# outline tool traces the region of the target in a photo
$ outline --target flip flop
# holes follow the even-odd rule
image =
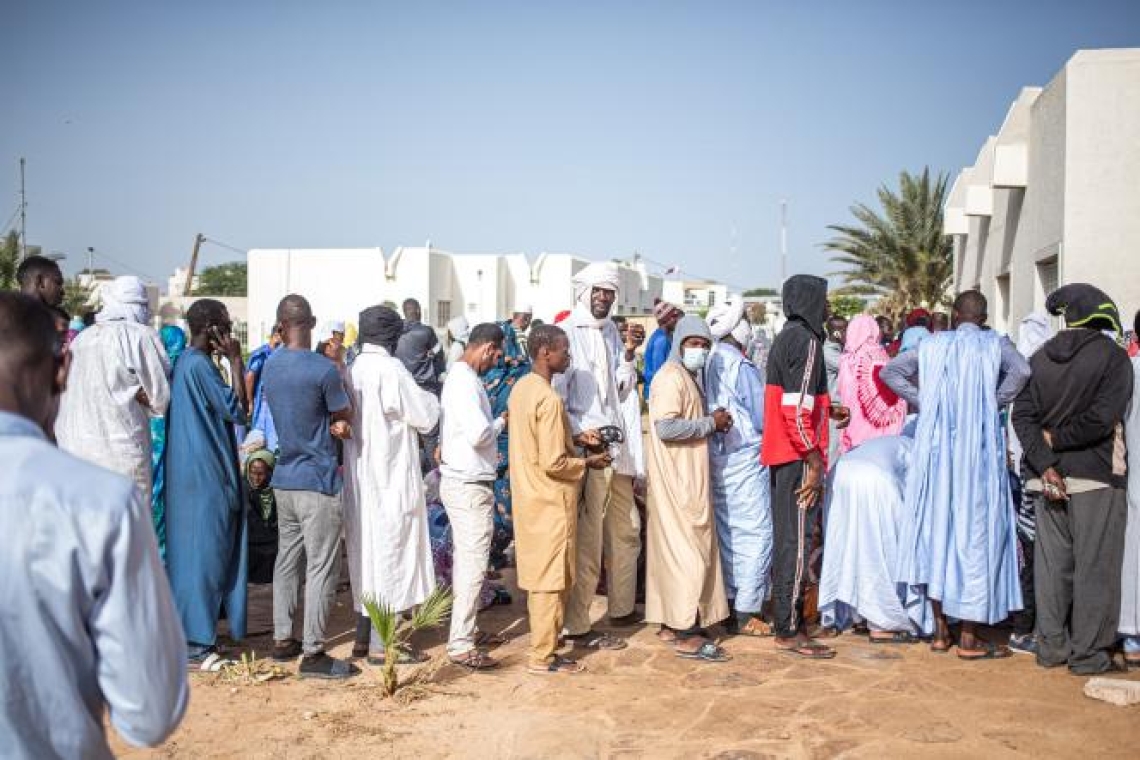
[[[573,646],[602,651],[616,651],[626,649],[628,644],[625,640],[606,633],[595,631],[590,631],[585,634],[574,636],[569,635],[565,637]]]
[[[586,670],[585,665],[577,661],[558,655],[554,655],[553,659],[547,665],[527,665],[527,671],[532,674],[545,675],[556,674],[573,675],[581,673]]]
[[[891,635],[885,636],[876,636],[872,634],[868,633],[868,639],[871,644],[881,645],[904,644],[912,644],[916,643],[920,640],[911,633],[906,631],[894,631],[890,632],[874,632],[877,633],[888,633]]]
[[[971,650],[964,650],[959,644],[957,658],[964,661],[975,661],[999,659],[1004,659],[1012,656],[1012,651],[1007,647],[1000,647],[989,642],[983,642],[979,648]],[[980,652],[980,654],[963,654],[963,651],[970,652]]]
[[[675,650],[675,654],[681,659],[699,660],[717,663],[726,662],[732,659],[731,655],[721,647],[710,641],[707,641],[694,651],[688,651],[679,649]]]
[[[790,647],[779,646],[779,649],[788,654],[797,656],[805,659],[818,660],[833,659],[836,655],[836,651],[828,646],[814,642],[807,642]]]
[[[948,640],[943,640],[935,639],[931,641],[930,650],[931,652],[937,654],[948,654],[953,644]]]
[[[489,670],[500,667],[500,662],[477,649],[473,649],[461,655],[449,657],[450,662],[455,665],[474,671]]]

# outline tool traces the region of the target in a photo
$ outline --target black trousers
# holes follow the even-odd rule
[[[795,493],[802,484],[805,472],[804,461],[797,461],[770,467],[772,487],[773,549],[772,576],[772,605],[775,634],[783,638],[794,637],[803,624],[803,592],[809,578],[810,539],[812,526],[821,507],[820,503],[809,510],[800,510]]]
[[[1110,651],[1117,638],[1121,589],[1121,570],[1127,514],[1127,500],[1125,489],[1103,488],[1083,493],[1071,494],[1069,503],[1038,501],[1035,580],[1037,609],[1038,663],[1048,666],[1067,664],[1073,672],[1084,675],[1106,671],[1111,663]]]
[[[1038,495],[1025,490],[1026,475],[1023,468],[1021,476],[1011,471],[1010,476],[1013,499],[1017,509],[1017,536],[1020,584],[1023,600],[1023,609],[1012,613],[1011,618],[1014,635],[1033,635],[1036,625],[1036,606],[1034,580],[1034,564],[1036,525],[1036,503]]]

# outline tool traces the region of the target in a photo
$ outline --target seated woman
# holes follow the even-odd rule
[[[272,583],[278,544],[277,512],[274,494],[270,482],[275,464],[274,454],[265,449],[259,449],[249,454],[245,464],[245,474],[247,485],[248,565],[248,582],[259,584]]]
[[[912,609],[904,606],[905,594],[894,580],[908,460],[914,441],[902,435],[871,439],[843,456],[832,471],[827,503],[825,545],[819,595],[819,605],[824,624],[841,630],[861,621],[866,621],[872,643],[912,643],[921,635],[929,635],[932,629],[929,603],[923,597]]]

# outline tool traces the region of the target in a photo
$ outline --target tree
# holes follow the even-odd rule
[[[82,317],[85,311],[96,311],[101,307],[97,299],[93,299],[93,285],[84,285],[78,273],[65,283],[65,293],[61,307],[71,315]]]
[[[18,288],[16,280],[16,272],[19,262],[19,237],[17,231],[13,230],[6,235],[0,249],[0,290],[14,290]]]
[[[453,599],[450,590],[437,586],[422,604],[416,607],[409,618],[405,618],[397,611],[373,595],[364,595],[361,600],[379,640],[383,646],[385,658],[382,674],[382,687],[386,696],[393,696],[401,686],[396,667],[399,661],[401,652],[414,632],[424,629],[438,627],[450,612]]]
[[[743,295],[746,297],[777,297],[780,295],[778,291],[772,288],[759,287],[744,291]]]
[[[866,300],[857,296],[840,294],[833,294],[829,298],[832,309],[832,313],[849,319],[854,316],[863,313],[866,308],[867,304]]]
[[[859,225],[829,225],[838,235],[822,245],[827,250],[833,252],[832,261],[847,267],[835,274],[844,278],[845,286],[833,292],[843,295],[880,295],[883,311],[899,318],[909,307],[922,306],[933,309],[947,303],[946,293],[953,271],[952,245],[949,237],[942,233],[943,211],[947,190],[947,176],[942,174],[932,181],[929,166],[916,176],[904,171],[900,173],[898,193],[884,185],[877,192],[882,214],[861,203],[850,208]]]
[[[194,291],[194,295],[232,297],[243,297],[247,295],[247,265],[243,262],[231,262],[206,268],[198,275],[198,285]]]

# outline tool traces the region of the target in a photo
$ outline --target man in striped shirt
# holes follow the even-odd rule
[[[822,502],[830,417],[835,417],[840,428],[846,425],[846,410],[839,407],[831,412],[823,350],[827,295],[827,280],[809,275],[796,275],[785,281],[782,297],[787,322],[773,344],[768,358],[761,462],[770,468],[772,483],[773,550],[772,579],[773,612],[777,646],[808,659],[834,658],[834,650],[807,637],[803,623],[803,593],[807,578],[812,528]]]

